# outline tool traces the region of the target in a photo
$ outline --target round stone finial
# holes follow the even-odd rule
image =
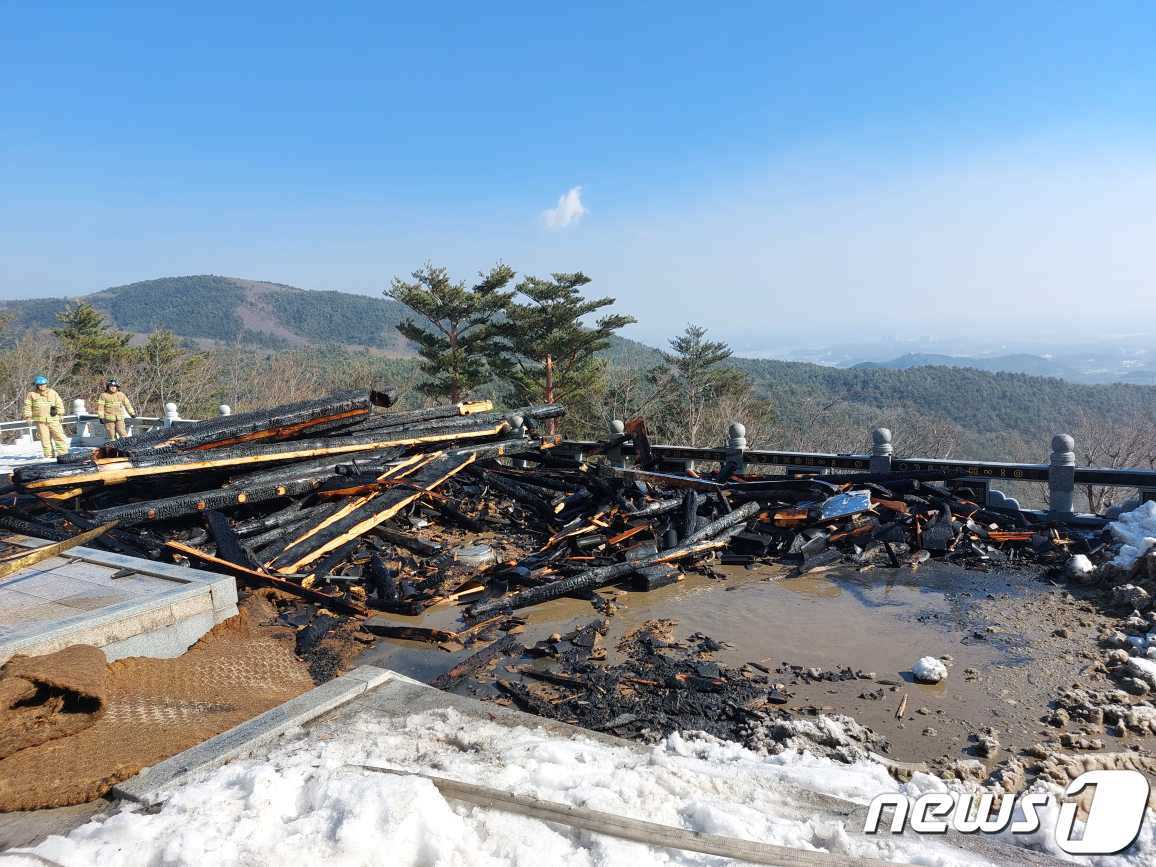
[[[614,419],[609,422],[609,432],[614,436],[625,434],[625,426],[623,421],[619,419]]]
[[[729,431],[731,438],[746,438],[746,426],[739,422],[732,422],[729,427]]]
[[[164,404],[164,413],[167,418],[179,418],[178,409],[178,405],[174,402],[169,402]]]
[[[86,401],[81,398],[75,398],[72,403],[73,415],[80,415],[87,414]]]
[[[877,428],[872,431],[872,455],[879,457],[888,457],[893,453],[892,440],[892,432],[887,428]]]
[[[232,411],[230,406],[226,404],[221,404],[218,409],[220,416],[228,416],[232,414]]]
[[[525,421],[523,417],[519,414],[514,413],[507,416],[506,420],[511,430],[520,430],[524,427]]]
[[[1067,434],[1058,434],[1053,437],[1051,443],[1052,452],[1060,453],[1073,452],[1075,444],[1074,438]]]

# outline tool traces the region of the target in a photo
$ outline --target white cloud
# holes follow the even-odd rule
[[[547,228],[557,230],[564,228],[579,220],[588,213],[581,200],[582,186],[576,186],[571,188],[559,198],[557,206],[542,212],[542,220]]]

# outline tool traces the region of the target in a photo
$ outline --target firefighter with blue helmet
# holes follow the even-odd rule
[[[64,412],[64,404],[58,393],[49,386],[48,379],[42,375],[37,375],[33,381],[33,389],[26,394],[23,407],[23,418],[36,426],[44,457],[51,458],[69,453],[69,440],[64,433],[61,423]]]

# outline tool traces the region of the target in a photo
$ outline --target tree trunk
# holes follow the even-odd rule
[[[546,381],[545,402],[551,405],[554,401],[554,368],[552,355],[548,354],[546,357],[545,367]],[[548,431],[550,435],[554,435],[556,431],[556,423],[554,419],[548,420]]]
[[[451,403],[456,404],[460,402],[461,395],[460,380],[456,373],[453,377],[449,395]],[[449,337],[449,342],[452,356],[456,356],[456,352],[458,344],[458,336],[456,330],[451,330]],[[455,363],[458,361],[455,357]]]

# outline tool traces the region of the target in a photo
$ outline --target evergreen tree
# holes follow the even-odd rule
[[[513,293],[500,291],[516,276],[508,266],[499,264],[487,274],[480,274],[480,282],[471,288],[450,281],[447,270],[428,263],[413,274],[412,283],[394,278],[391,288],[384,293],[423,318],[427,326],[407,319],[396,327],[403,336],[417,345],[423,363],[420,367],[429,379],[419,386],[422,392],[433,398],[447,397],[454,403],[490,378],[487,363],[495,318],[510,304]]]
[[[579,290],[591,280],[582,273],[554,273],[549,280],[530,276],[517,285],[516,292],[526,297],[529,303],[512,303],[495,329],[499,338],[494,344],[491,364],[498,377],[509,387],[513,401],[520,403],[576,403],[598,390],[604,377],[605,366],[595,355],[609,346],[609,339],[615,331],[635,321],[630,315],[618,314],[603,316],[591,327],[583,324],[583,317],[614,304],[615,298],[585,299]]]
[[[697,446],[705,423],[710,416],[718,412],[718,405],[726,398],[749,396],[751,388],[748,378],[741,372],[726,364],[734,353],[725,342],[705,340],[707,329],[697,325],[688,325],[683,333],[669,341],[672,352],[662,352],[663,364],[651,370],[649,376],[654,386],[660,414],[659,425],[669,436],[676,437],[692,446]]]
[[[126,357],[131,335],[110,328],[103,315],[89,304],[78,301],[69,304],[56,317],[61,326],[52,330],[74,357],[72,374],[95,374],[103,376],[111,373],[115,365]]]

